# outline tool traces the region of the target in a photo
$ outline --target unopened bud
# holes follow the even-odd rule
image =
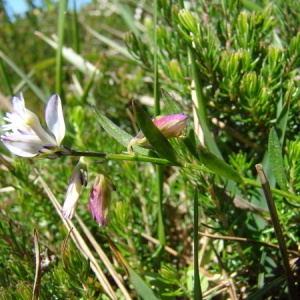
[[[80,159],[75,168],[70,178],[67,191],[64,204],[62,210],[63,216],[68,219],[71,219],[73,216],[77,205],[78,199],[80,195],[81,189],[83,185],[86,186],[87,184],[87,170],[86,165],[83,158],[80,158]]]
[[[172,115],[161,115],[156,117],[152,119],[153,122],[156,126],[167,139],[175,137],[178,137],[182,135],[182,133],[186,127],[187,121],[187,116],[183,114],[174,114]],[[151,146],[148,142],[142,131],[140,131],[130,142],[128,146],[128,151],[131,152],[131,149],[133,145],[138,145],[144,147],[151,147]]]
[[[105,176],[101,174],[95,180],[92,188],[90,194],[89,208],[93,215],[93,219],[97,221],[101,227],[106,225],[109,220],[109,215],[111,195],[111,191],[116,189],[115,188],[110,179]]]

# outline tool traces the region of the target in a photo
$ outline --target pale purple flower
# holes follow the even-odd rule
[[[69,181],[69,182],[66,195],[64,204],[62,209],[62,213],[65,218],[68,219],[72,219],[73,216],[76,208],[81,191],[82,186],[86,186],[87,184],[87,170],[86,165],[84,161],[84,158],[80,158],[79,162],[77,163]]]
[[[109,220],[109,215],[111,195],[111,191],[116,189],[110,180],[110,179],[105,176],[101,174],[101,175],[97,176],[94,183],[90,193],[90,197],[89,208],[93,215],[93,219],[97,221],[101,227],[106,225]]]
[[[162,133],[167,139],[181,136],[186,127],[188,118],[186,115],[182,114],[175,114],[171,115],[160,115],[152,119],[153,122],[156,126]],[[132,152],[131,151],[133,145],[138,145],[144,147],[151,147],[151,146],[148,142],[142,131],[140,131],[130,142],[128,145],[128,152]]]
[[[61,101],[58,95],[53,95],[48,101],[45,112],[45,121],[50,131],[45,130],[42,126],[37,116],[29,110],[25,108],[25,101],[21,92],[19,97],[13,97],[12,101],[14,110],[13,112],[7,113],[5,118],[3,119],[9,123],[1,126],[5,134],[1,136],[1,140],[8,150],[14,154],[23,157],[32,157],[44,154],[50,158],[56,157],[52,154],[59,150],[60,144],[65,135],[65,124],[62,110]]]

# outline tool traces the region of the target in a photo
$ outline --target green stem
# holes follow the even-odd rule
[[[87,157],[102,158],[105,162],[110,160],[113,161],[130,161],[143,162],[147,162],[159,165],[170,166],[174,166],[174,164],[166,159],[161,158],[144,156],[135,154],[108,154],[100,152],[85,152],[70,150],[70,153],[66,154],[68,156],[80,156]],[[184,163],[176,167],[181,167],[184,169],[196,170],[207,173],[215,173],[210,170],[204,166],[190,163]],[[272,193],[276,194],[276,195],[291,199],[299,202],[299,196],[293,194],[285,191],[274,188],[271,188]],[[249,185],[255,187],[261,188],[261,185],[259,181],[243,177],[242,178],[244,185]]]
[[[291,199],[298,201],[299,201],[299,196],[295,195],[285,191],[274,188],[271,188],[272,193],[276,194],[283,197]],[[261,186],[260,182],[250,179],[246,178],[242,178],[245,185],[250,185],[252,186],[261,188]]]
[[[158,25],[157,18],[158,0],[155,0],[153,9],[154,9],[153,15],[154,17],[154,33],[153,37],[154,43],[154,57],[153,61],[154,71],[154,88],[155,110],[155,115],[159,115],[160,113],[159,83],[158,76],[158,62],[157,31],[157,23]],[[165,246],[166,241],[165,237],[165,233],[163,217],[163,165],[157,165],[156,168],[157,175],[158,175],[156,179],[159,193],[158,194],[158,237],[161,246]]]
[[[199,273],[199,259],[198,255],[199,247],[199,240],[198,236],[199,228],[198,224],[199,220],[198,207],[198,188],[197,186],[195,190],[194,201],[194,299],[197,299],[202,300],[202,296],[201,283]]]
[[[129,161],[144,162],[148,162],[160,165],[164,165],[171,166],[174,164],[169,161],[165,159],[160,158],[156,158],[144,156],[137,155],[135,154],[131,155],[125,154],[107,154],[105,158],[106,158],[107,162],[108,160],[119,161]]]
[[[262,165],[255,165],[261,182],[262,189],[263,189],[268,206],[275,233],[277,238],[280,251],[282,256],[283,264],[284,269],[287,277],[287,282],[289,293],[289,300],[297,299],[297,292],[293,276],[293,273],[290,267],[288,252],[283,234],[279,220],[277,210],[273,198],[269,183],[265,175]]]
[[[76,156],[74,157],[78,156],[89,157],[102,158],[106,158],[107,156],[107,154],[106,153],[98,152],[83,152],[79,151],[71,150],[70,154],[67,154],[67,156]]]
[[[163,212],[163,166],[159,165],[157,165],[156,170],[158,177],[157,175],[158,193],[158,238],[161,246],[165,246],[166,242],[164,225]]]

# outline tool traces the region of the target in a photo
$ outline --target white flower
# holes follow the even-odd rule
[[[56,153],[65,134],[65,126],[60,97],[57,95],[53,95],[48,101],[45,112],[45,121],[50,131],[46,131],[41,125],[37,116],[29,110],[25,108],[25,101],[21,92],[19,98],[14,96],[12,100],[14,111],[6,114],[4,118],[9,124],[2,125],[2,129],[7,132],[1,136],[1,140],[8,150],[14,154],[23,157],[33,157],[45,153],[51,158],[51,154]]]
[[[68,219],[72,219],[73,216],[75,211],[80,194],[82,186],[86,186],[87,184],[87,170],[86,165],[83,158],[80,158],[80,159],[75,168],[70,178],[67,191],[64,204],[62,209],[62,213],[65,218]]]

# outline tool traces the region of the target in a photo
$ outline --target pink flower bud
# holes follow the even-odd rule
[[[106,225],[109,220],[109,214],[111,195],[111,191],[116,189],[110,180],[110,179],[105,176],[101,174],[101,175],[97,176],[95,180],[92,188],[90,194],[90,198],[89,207],[91,212],[93,216],[93,219],[97,221],[101,227]]]
[[[158,116],[153,119],[153,122],[163,134],[166,138],[178,137],[178,136],[182,135],[183,130],[186,128],[187,118],[188,118],[186,115],[182,114],[175,114],[171,115],[168,115],[164,116],[162,115]]]
[[[188,118],[186,115],[182,114],[175,114],[171,115],[160,115],[152,119],[153,122],[162,133],[167,139],[175,137],[178,137],[182,135],[182,133],[186,127]],[[130,142],[128,146],[128,152],[131,152],[131,149],[133,145],[139,145],[139,146],[151,148],[151,146],[148,142],[142,131],[140,131]]]

